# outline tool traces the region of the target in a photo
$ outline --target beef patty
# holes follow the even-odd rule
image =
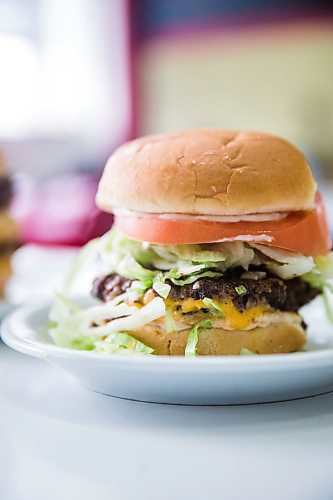
[[[189,298],[198,299],[218,297],[220,299],[227,299],[231,300],[237,309],[241,311],[263,303],[268,304],[275,309],[283,311],[296,311],[302,306],[309,302],[320,293],[320,290],[312,287],[306,282],[298,277],[287,281],[274,277],[269,277],[261,280],[231,278],[215,280],[203,278],[190,285],[186,285],[182,287],[174,286],[172,288],[169,297],[175,300]]]
[[[284,280],[271,275],[259,280],[249,279],[241,279],[240,276],[244,270],[233,270],[232,274],[227,274],[219,279],[202,278],[189,285],[179,286],[170,283],[171,287],[169,298],[176,301],[188,298],[199,300],[205,297],[211,298],[228,299],[232,301],[237,309],[241,311],[263,303],[268,304],[275,309],[283,311],[296,311],[301,307],[309,302],[319,294],[320,290],[313,287],[305,281],[299,278]],[[127,290],[131,284],[131,280],[127,279],[116,274],[111,274],[102,278],[97,278],[94,282],[92,293],[95,296],[106,302]]]
[[[111,274],[107,276],[95,279],[93,285],[92,291],[92,295],[100,299],[105,302],[107,302],[119,295],[125,292],[131,285],[132,281],[117,274]]]

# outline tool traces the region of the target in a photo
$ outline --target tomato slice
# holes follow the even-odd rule
[[[187,244],[210,243],[225,240],[231,241],[235,240],[260,243],[271,246],[312,256],[326,254],[330,249],[332,244],[329,232],[324,205],[320,194],[317,192],[315,208],[310,211],[291,212],[287,217],[279,220],[254,222],[250,221],[228,222],[209,221],[195,218],[191,219],[176,219],[162,218],[157,214],[133,215],[116,215],[115,220],[116,227],[130,237],[137,240],[160,244]]]

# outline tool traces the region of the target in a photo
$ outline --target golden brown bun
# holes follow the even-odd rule
[[[296,352],[305,344],[305,332],[302,327],[294,324],[282,323],[277,323],[266,327],[259,327],[252,330],[226,330],[214,328],[200,330],[197,351],[199,355],[238,355],[241,349],[245,348],[257,354],[270,354]],[[184,355],[186,345],[190,329],[168,333],[156,324],[148,325],[131,333],[140,341],[154,349],[154,354],[161,355]]]
[[[97,206],[108,212],[121,208],[135,211],[153,213],[173,213],[219,215],[235,215],[282,211],[298,211],[313,207],[316,187],[309,165],[301,152],[288,142],[278,137],[265,133],[218,130],[185,130],[187,131],[145,137],[123,145],[110,157],[100,182],[96,198]]]

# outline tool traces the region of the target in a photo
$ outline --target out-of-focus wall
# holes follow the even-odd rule
[[[5,154],[8,167],[14,172],[32,172],[37,174],[88,166],[101,169],[106,158],[112,149],[131,135],[131,85],[128,46],[129,37],[128,8],[127,1],[119,0],[40,0],[0,0],[0,148]]]
[[[139,98],[138,114],[141,133],[152,133],[191,127],[219,127],[263,130],[282,135],[294,142],[311,155],[319,166],[333,174],[333,16],[319,12],[303,12],[299,2],[290,2],[291,11],[285,7],[281,11],[277,4],[273,10],[253,10],[251,15],[245,10],[245,0],[234,5],[239,7],[236,17],[227,12],[225,2],[221,3],[218,10],[216,2],[208,2],[216,18],[205,18],[196,11],[194,20],[190,21],[183,16],[178,24],[172,16],[172,5],[167,8],[171,24],[159,26],[161,17],[149,15],[147,32],[142,38],[137,51],[137,62]],[[186,6],[185,2],[180,2],[182,13]],[[221,15],[221,4],[225,7]],[[154,31],[153,26],[154,18],[156,23]]]

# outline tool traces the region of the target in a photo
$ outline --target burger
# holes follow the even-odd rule
[[[71,276],[88,260],[98,255],[99,273],[92,286],[93,304],[82,306],[72,302],[64,292],[60,293],[51,313],[50,335],[57,344],[68,347],[120,354],[176,355],[183,356],[293,353],[302,349],[306,341],[306,325],[299,310],[321,293],[326,300],[332,288],[333,262],[330,237],[324,207],[308,162],[301,152],[284,139],[265,133],[218,130],[188,130],[180,132],[144,137],[121,146],[109,159],[99,184],[96,200],[98,207],[115,215],[114,227],[100,239],[90,242],[79,257]]]
[[[0,155],[0,299],[4,299],[5,289],[4,291],[5,285],[11,273],[11,257],[13,252],[18,246],[18,233],[16,225],[8,213],[8,209],[12,195],[12,186],[11,181],[5,169],[4,162]]]

